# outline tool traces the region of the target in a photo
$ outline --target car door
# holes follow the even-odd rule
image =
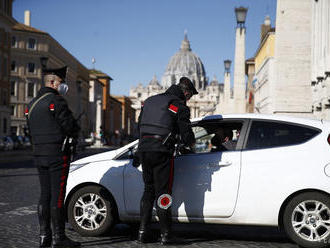
[[[235,150],[219,151],[212,152],[207,149],[203,151],[197,149],[196,153],[178,156],[175,160],[174,169],[173,200],[173,204],[172,211],[174,216],[183,217],[188,217],[188,219],[198,218],[219,217],[228,217],[232,215],[234,211],[237,197],[240,177],[241,157],[240,142],[238,142]],[[206,136],[199,138],[197,136],[196,144],[201,147],[200,139],[204,139],[204,143],[210,144],[208,137],[212,137],[212,130],[225,125],[229,127],[236,126],[240,129],[245,128],[243,121],[235,120],[225,120],[227,121],[209,122],[205,122],[195,125],[195,127],[204,128],[207,132]],[[242,135],[238,141],[243,139]]]
[[[314,156],[319,148],[319,143],[305,144],[321,132],[316,128],[299,124],[282,121],[255,119],[250,122],[249,133],[242,151],[242,163],[240,187],[239,197],[237,205],[238,218],[242,217],[256,223],[273,223],[277,225],[279,209],[286,198],[293,192],[305,187],[308,188],[309,183],[319,180],[312,173],[306,178],[307,173],[304,173],[309,167],[315,164],[319,164],[320,158]]]

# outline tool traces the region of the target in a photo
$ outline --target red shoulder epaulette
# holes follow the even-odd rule
[[[174,113],[177,114],[178,111],[178,107],[172,104],[170,104],[168,110],[169,110]]]
[[[54,111],[55,109],[55,107],[53,103],[52,102],[49,106],[50,111]]]

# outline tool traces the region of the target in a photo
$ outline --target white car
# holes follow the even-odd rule
[[[282,228],[293,241],[304,247],[322,247],[330,242],[330,122],[273,115],[239,114],[235,115],[216,115],[192,120],[197,145],[191,153],[178,155],[175,157],[172,212],[174,221],[185,222],[275,226]],[[137,148],[138,140],[119,149],[84,158],[72,163],[68,180],[66,202],[68,219],[74,229],[82,235],[91,236],[99,235],[107,231],[117,222],[139,221],[140,200],[143,192],[142,167],[132,167],[133,155]],[[213,137],[219,129],[230,129],[233,135],[234,149],[222,150],[212,148]]]

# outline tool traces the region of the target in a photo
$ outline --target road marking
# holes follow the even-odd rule
[[[23,216],[27,215],[36,214],[37,212],[37,205],[30,205],[32,206],[22,207],[9,211],[8,211],[3,214],[8,215],[14,215]]]

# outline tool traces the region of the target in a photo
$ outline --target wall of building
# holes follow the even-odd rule
[[[275,33],[273,32],[269,33],[267,35],[260,46],[260,48],[255,56],[255,70],[258,71],[263,64],[266,59],[270,57],[274,57],[275,47]]]
[[[11,38],[12,27],[15,23],[15,21],[12,17],[12,0],[2,0],[0,6],[0,136],[10,135],[10,127],[11,123],[10,116],[11,111],[10,104],[10,68],[11,54],[10,50]]]
[[[309,34],[311,33],[311,0],[277,0],[276,28],[275,53],[275,66],[274,97],[274,106],[273,113],[280,114],[286,114],[304,116],[312,116],[312,101],[310,84],[311,66],[311,38]]]

